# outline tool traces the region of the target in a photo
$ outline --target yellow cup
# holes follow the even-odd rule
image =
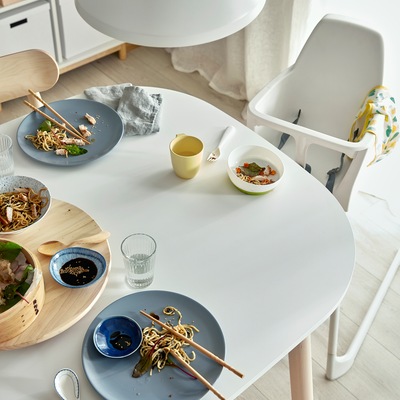
[[[172,165],[175,173],[178,177],[185,179],[192,179],[198,172],[201,165],[203,154],[203,145],[202,141],[195,137],[184,134],[178,134],[175,139],[172,140],[170,144],[170,152]]]

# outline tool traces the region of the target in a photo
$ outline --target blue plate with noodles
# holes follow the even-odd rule
[[[91,384],[103,398],[125,400],[139,398],[143,400],[165,399],[170,398],[174,400],[199,400],[209,391],[201,382],[190,377],[177,368],[167,366],[159,372],[156,368],[150,377],[148,373],[138,378],[132,378],[133,369],[141,357],[138,351],[131,356],[120,359],[115,359],[104,357],[98,352],[93,343],[93,332],[100,321],[115,314],[124,315],[133,319],[143,328],[151,325],[151,321],[140,313],[140,310],[157,314],[162,322],[170,321],[175,326],[179,316],[167,317],[162,313],[165,306],[172,306],[178,309],[182,314],[182,323],[194,324],[199,330],[194,337],[194,341],[207,349],[223,360],[225,355],[225,340],[221,329],[217,321],[207,309],[194,300],[181,294],[165,291],[150,290],[131,294],[120,299],[111,304],[98,314],[89,327],[85,336],[82,349],[82,361],[85,372]],[[190,364],[212,384],[217,380],[222,370],[222,366],[204,355],[199,351],[189,346],[185,350],[188,354],[193,350],[196,354],[196,359]]]
[[[45,118],[35,111],[26,116],[19,126],[17,133],[17,140],[22,151],[32,158],[36,160],[47,164],[59,166],[74,166],[84,164],[100,158],[110,152],[120,141],[124,133],[123,123],[117,112],[107,105],[92,100],[84,99],[67,99],[50,103],[51,107],[76,128],[81,124],[85,124],[93,134],[88,138],[92,143],[83,147],[87,148],[87,153],[75,156],[68,156],[68,157],[56,155],[54,151],[49,151],[39,150],[24,136],[36,134],[38,128]],[[39,109],[51,117],[60,122],[62,122],[49,110],[44,106]],[[98,120],[93,127],[85,117],[85,112],[94,117]]]

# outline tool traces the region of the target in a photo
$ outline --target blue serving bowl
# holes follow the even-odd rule
[[[59,251],[51,258],[49,268],[52,276],[56,282],[65,287],[72,288],[85,288],[97,282],[105,273],[107,267],[105,258],[98,252],[91,249],[79,247],[71,247]],[[86,272],[80,272],[82,267]]]
[[[96,349],[103,355],[110,358],[123,358],[131,355],[138,350],[142,342],[142,329],[136,321],[126,316],[112,316],[101,321],[96,327],[93,334],[93,339]]]

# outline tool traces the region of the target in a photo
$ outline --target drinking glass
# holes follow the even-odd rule
[[[6,135],[0,134],[0,177],[8,176],[13,175],[14,171],[13,149],[12,144],[12,139]]]
[[[155,259],[157,246],[155,240],[149,235],[142,233],[135,233],[125,238],[121,245],[121,251],[123,256],[127,281],[130,286],[136,288],[144,288],[148,286],[152,283],[154,276]]]

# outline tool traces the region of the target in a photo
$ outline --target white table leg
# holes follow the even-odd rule
[[[289,362],[290,376],[292,400],[313,400],[313,388],[312,365],[311,342],[311,337],[309,336],[289,353]]]

